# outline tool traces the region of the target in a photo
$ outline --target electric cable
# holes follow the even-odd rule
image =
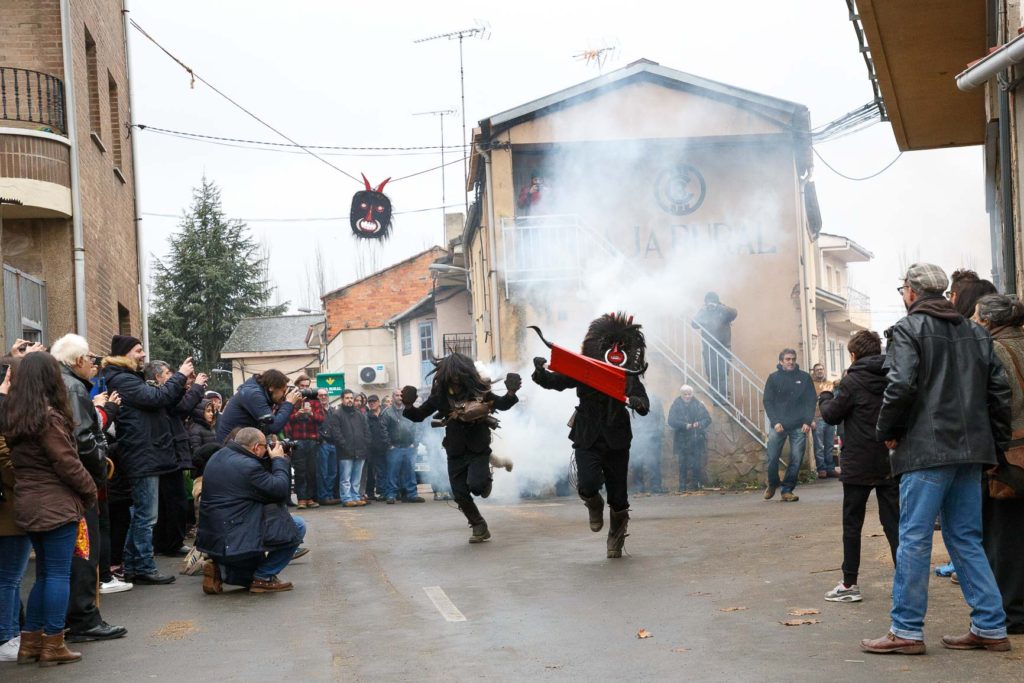
[[[175,130],[143,124],[130,124],[136,128],[146,131],[152,131],[186,137],[273,147],[301,147],[305,149],[379,151],[450,150],[465,149],[468,145],[455,145],[397,146],[351,146],[329,145],[308,145],[302,146],[292,143],[283,143],[235,138]]]
[[[314,217],[296,218],[278,218],[270,217],[248,218],[240,218],[234,219],[246,223],[291,223],[324,222],[349,220],[349,216]],[[425,212],[464,206],[460,203],[393,212],[393,215],[401,215]],[[140,212],[142,216],[179,219],[183,217],[178,214],[151,212]]]
[[[902,151],[890,162],[880,170],[872,174],[862,177],[853,177],[840,172],[827,162],[816,149],[812,145],[812,150],[815,156],[828,168],[842,178],[853,181],[865,181],[879,176],[895,164],[903,155]]]
[[[214,145],[252,151],[294,155],[304,155],[307,153],[297,148],[292,149],[285,147],[256,146],[195,137],[168,132],[149,130],[155,134],[197,143]],[[435,156],[439,153],[435,151],[419,151],[399,152],[321,152],[322,156],[337,157],[370,158],[386,158],[408,156]]]

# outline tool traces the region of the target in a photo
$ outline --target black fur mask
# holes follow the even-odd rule
[[[390,199],[381,192],[390,178],[382,182],[376,189],[372,188],[367,178],[363,175],[365,190],[357,191],[353,197],[350,212],[350,226],[354,235],[361,238],[378,239],[385,239],[389,236],[392,225],[392,208]]]
[[[582,345],[582,354],[590,358],[596,359],[631,371],[643,373],[647,366],[645,359],[646,344],[640,325],[633,323],[633,317],[620,312],[603,315],[591,322]]]
[[[470,398],[480,398],[490,390],[490,383],[482,378],[478,371],[472,358],[461,353],[455,352],[439,360],[433,360],[434,368],[432,372],[434,376],[432,392],[440,392],[451,399],[462,400]]]

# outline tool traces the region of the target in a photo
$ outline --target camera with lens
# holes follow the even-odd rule
[[[299,393],[303,399],[309,400],[317,398],[317,388],[301,388],[294,386],[290,386],[286,389],[289,391],[294,391]]]
[[[298,444],[298,442],[294,440],[288,439],[281,439],[277,442],[282,446],[282,448],[285,454],[290,454],[295,448]]]

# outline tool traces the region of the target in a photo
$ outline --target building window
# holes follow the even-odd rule
[[[411,328],[410,323],[406,321],[401,324],[402,346],[402,355],[410,355],[412,350],[411,333]]]
[[[100,111],[100,103],[96,44],[87,28],[85,28],[85,44],[87,75],[88,105],[90,128],[95,141],[102,147],[102,125]]]
[[[14,341],[19,338],[34,342],[47,343],[47,329],[46,286],[43,281],[4,264],[4,295],[5,313],[4,330],[7,344],[13,345]]]
[[[432,321],[419,322],[419,335],[420,361],[431,361],[434,356],[433,324]]]
[[[108,71],[108,99],[110,111],[111,147],[114,168],[120,170],[122,166],[122,157],[120,116],[119,107],[118,87],[112,75]]]
[[[119,303],[117,304],[118,316],[118,326],[119,334],[125,336],[131,336],[131,329],[130,314],[127,308]]]

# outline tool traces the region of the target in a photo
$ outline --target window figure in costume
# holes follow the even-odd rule
[[[422,404],[414,406],[417,396],[416,388],[408,385],[401,390],[405,417],[418,423],[436,412],[432,425],[445,428],[445,437],[442,444],[447,454],[449,478],[453,497],[473,530],[469,543],[481,543],[491,538],[488,526],[473,499],[473,494],[485,498],[490,495],[492,484],[490,456],[491,430],[499,425],[492,413],[497,410],[507,410],[518,402],[517,392],[521,385],[521,376],[510,372],[505,379],[506,394],[500,397],[491,392],[491,383],[482,378],[472,359],[462,353],[453,353],[435,363],[434,378],[430,394]]]
[[[582,357],[546,342],[552,349],[552,371],[545,368],[546,360],[540,356],[534,359],[535,370],[531,378],[542,388],[556,390],[575,389],[579,402],[572,417],[569,437],[573,444],[579,495],[588,509],[590,529],[597,533],[604,527],[604,501],[600,493],[602,484],[606,487],[610,512],[607,545],[607,558],[621,558],[629,522],[629,504],[627,494],[627,480],[632,434],[628,407],[644,417],[649,412],[649,398],[639,378],[646,369],[644,337],[640,325],[622,313],[611,313],[592,321],[582,345]]]

